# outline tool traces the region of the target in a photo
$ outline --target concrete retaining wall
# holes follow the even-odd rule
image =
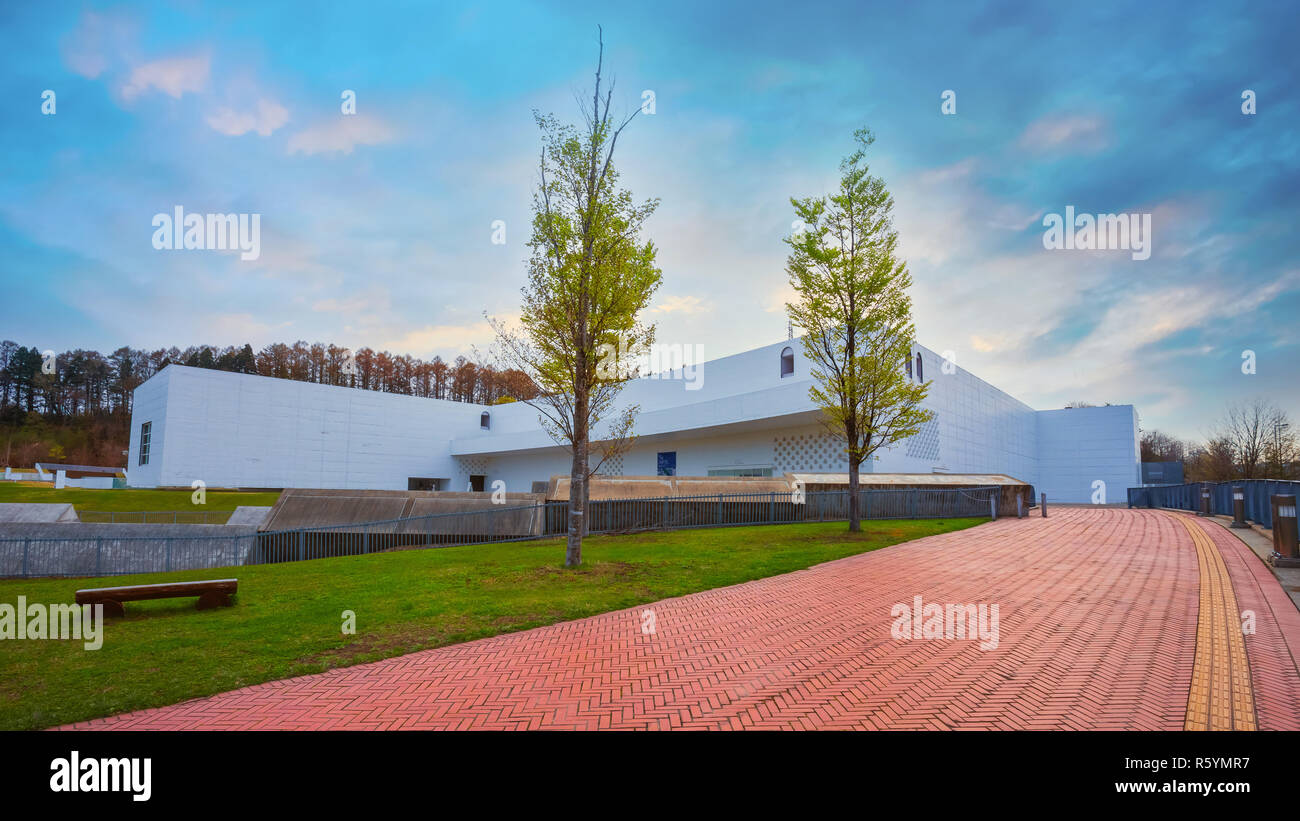
[[[91,523],[18,524],[0,524],[0,576],[91,576],[226,567],[245,564],[255,545],[256,527],[219,525],[158,525]]]

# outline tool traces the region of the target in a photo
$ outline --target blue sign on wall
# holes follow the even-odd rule
[[[1141,462],[1142,484],[1182,484],[1184,480],[1183,462],[1179,461],[1169,461],[1165,462]]]
[[[657,455],[657,475],[664,476],[676,476],[676,452],[659,452]]]

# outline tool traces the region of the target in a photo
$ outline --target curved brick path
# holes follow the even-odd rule
[[[1233,535],[1216,525],[1160,511],[1054,507],[1049,518],[1008,519],[828,563],[811,569],[575,621],[254,687],[180,704],[82,723],[74,727],[111,729],[692,728],[957,728],[1182,729],[1187,718],[1195,663],[1201,583],[1197,546],[1185,522],[1202,528],[1221,555],[1240,607],[1257,612],[1257,634],[1244,638],[1259,727],[1299,729],[1300,672],[1296,663],[1300,616],[1269,572]],[[963,639],[894,640],[890,607],[919,597],[936,604],[998,603],[1000,644],[986,651]],[[654,610],[656,632],[642,634],[644,609]]]

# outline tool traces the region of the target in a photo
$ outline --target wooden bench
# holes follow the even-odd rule
[[[87,604],[103,604],[105,616],[124,616],[124,602],[156,599],[198,596],[197,609],[202,610],[222,606],[228,606],[232,603],[230,597],[237,592],[238,579],[222,579],[77,590],[75,594],[75,601],[78,605]]]

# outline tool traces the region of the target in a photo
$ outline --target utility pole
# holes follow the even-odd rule
[[[1279,475],[1277,478],[1282,478],[1283,474],[1287,472],[1287,466],[1283,464],[1283,460],[1280,448],[1280,440],[1282,431],[1290,427],[1289,423],[1281,422],[1280,420],[1276,420],[1273,425],[1274,435],[1274,457],[1277,463],[1277,468]]]

